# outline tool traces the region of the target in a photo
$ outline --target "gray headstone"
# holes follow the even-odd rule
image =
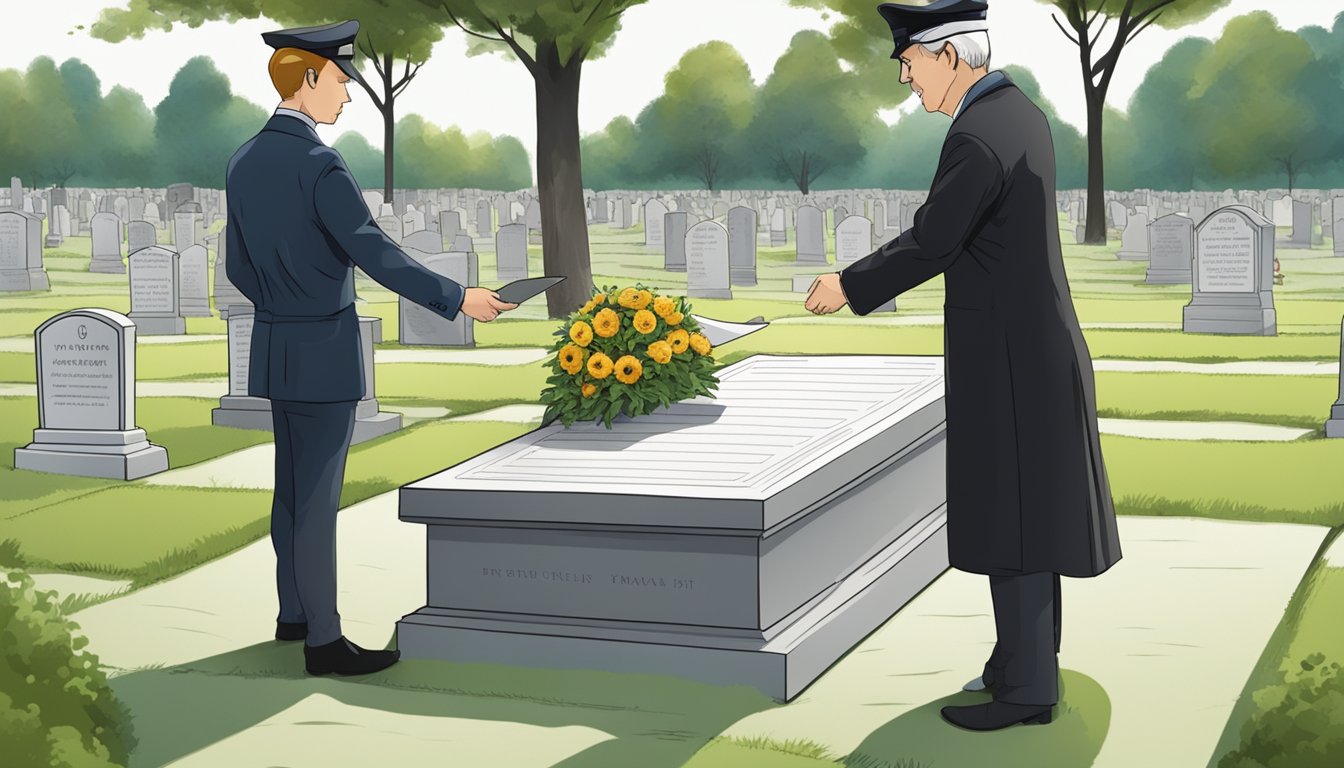
[[[755,209],[744,206],[735,206],[729,210],[727,214],[732,285],[752,286],[757,284],[757,213]]]
[[[1192,299],[1183,311],[1183,328],[1186,333],[1276,336],[1276,315],[1273,300],[1274,225],[1252,209],[1242,206],[1230,206],[1214,212],[1197,228]]]
[[[136,327],[127,316],[105,309],[93,308],[68,311],[46,321],[35,331],[39,411],[39,425],[30,444],[14,451],[15,468],[53,473],[128,480],[160,472],[169,468],[166,449],[149,443],[144,430],[136,427],[135,398],[135,353]]]
[[[1149,284],[1185,284],[1191,282],[1195,239],[1194,234],[1195,222],[1187,216],[1178,213],[1166,216],[1151,223],[1148,228],[1150,263],[1145,282]]]
[[[780,247],[788,243],[786,214],[783,208],[777,207],[770,213],[769,240],[771,247]]]
[[[217,242],[217,251],[214,269],[213,294],[214,308],[222,320],[230,319],[230,308],[234,306],[251,306],[251,302],[232,284],[227,275],[226,247],[227,237],[221,236]]]
[[[715,220],[707,220],[698,223],[690,228],[685,237],[685,251],[687,278],[687,297],[694,298],[732,299],[728,231]]]
[[[828,263],[825,246],[824,223],[824,213],[814,206],[805,205],[798,208],[796,220],[797,254],[797,265],[815,265]]]
[[[399,343],[405,345],[424,345],[469,347],[474,346],[474,320],[464,313],[459,313],[455,319],[450,320],[403,297],[399,297]],[[468,253],[422,254],[411,249],[410,254],[432,271],[445,276],[467,287],[477,287],[479,268],[476,254]]]
[[[1128,215],[1126,226],[1122,235],[1121,247],[1117,253],[1117,258],[1121,260],[1147,261],[1149,257],[1148,252],[1148,220],[1145,212],[1138,211]]]
[[[30,214],[15,210],[0,211],[0,292],[49,290],[50,283],[43,265],[42,252],[41,220]]]
[[[374,326],[380,322],[379,318],[359,316],[361,353],[363,359],[365,392],[357,405],[355,423],[351,443],[355,444],[399,430],[402,425],[401,413],[382,412],[376,399],[374,354],[375,334]]]
[[[254,308],[249,302],[220,307],[221,316],[227,316],[228,330],[229,393],[221,398],[219,407],[212,410],[212,423],[217,426],[249,429],[272,430],[273,426],[269,399],[249,395],[251,345],[254,322]]]
[[[128,225],[128,254],[146,247],[157,245],[157,230],[152,223],[145,221],[131,221]]]
[[[439,232],[441,239],[441,250],[450,250],[454,238],[459,234],[464,234],[461,223],[460,212],[453,210],[444,210],[439,213],[438,219],[439,223]]]
[[[89,268],[89,272],[121,274],[125,273],[126,267],[123,261],[121,246],[121,219],[114,213],[101,212],[94,215],[91,223],[92,241],[92,254]]]
[[[180,287],[179,254],[155,245],[135,252],[129,258],[129,274],[131,311],[129,315],[141,335],[168,335],[185,333],[185,322],[180,311]]]
[[[665,217],[668,212],[667,206],[659,200],[651,199],[644,205],[645,237],[645,246],[660,247],[665,243],[664,236]]]
[[[1341,349],[1340,358],[1341,368],[1339,378],[1339,397],[1332,407],[1330,416],[1325,425],[1325,437],[1330,438],[1344,438],[1344,321],[1341,321]]]
[[[403,237],[401,244],[403,248],[416,250],[425,254],[435,254],[443,252],[442,236],[438,233],[425,229],[414,232]]]
[[[464,232],[460,232],[454,237],[446,252],[458,252],[475,253],[473,239]]]
[[[690,225],[689,214],[683,211],[675,211],[664,215],[663,235],[664,239],[664,271],[682,272],[687,270],[685,245],[686,235]]]
[[[504,281],[511,281],[528,278],[527,230],[525,224],[507,224],[499,228],[496,234],[497,279]]]
[[[852,215],[844,218],[837,226],[835,231],[836,245],[836,258],[837,264],[843,262],[847,263],[856,261],[870,255],[873,251],[873,243],[872,224],[867,218],[857,215]]]
[[[477,202],[475,221],[476,232],[478,237],[488,237],[494,234],[492,218],[492,209],[488,200],[482,199]]]
[[[180,300],[180,313],[185,317],[211,317],[208,273],[209,255],[207,249],[200,245],[193,245],[182,251],[179,257],[179,273],[181,281],[179,294]]]

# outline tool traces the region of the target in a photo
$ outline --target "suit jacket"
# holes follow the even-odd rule
[[[1000,575],[1044,571],[1084,577],[1102,573],[1121,557],[1115,515],[1100,444],[1092,363],[1071,299],[1062,258],[1056,209],[1055,160],[1048,123],[1038,108],[1004,76],[958,113],[950,128],[927,201],[915,214],[913,227],[841,272],[841,283],[853,312],[864,314],[940,273],[945,275],[945,326],[949,556],[953,565],[963,570]]]
[[[376,226],[357,185],[338,152],[324,145],[308,124],[291,116],[273,115],[261,131],[239,149],[228,164],[227,187],[226,271],[230,280],[256,307],[250,359],[249,394],[274,399],[313,402],[336,402],[362,399],[365,386],[357,316],[354,305],[353,269],[355,265],[389,289],[448,318],[455,318],[465,297],[465,287],[427,269],[410,258]]]

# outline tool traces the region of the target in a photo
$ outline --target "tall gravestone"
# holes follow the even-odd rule
[[[208,250],[203,245],[193,245],[181,252],[179,259],[179,273],[180,277],[179,304],[180,314],[185,317],[208,317],[212,315],[210,307],[209,260]]]
[[[858,215],[851,215],[842,219],[835,229],[836,247],[836,263],[847,262],[854,262],[867,256],[873,252],[873,244],[872,223],[865,217]]]
[[[483,198],[477,202],[475,219],[476,235],[479,237],[489,237],[494,234],[492,218],[492,209],[488,200]]]
[[[1334,243],[1333,249],[1335,257],[1344,257],[1344,202],[1344,198],[1334,198],[1332,202],[1331,218],[1332,224],[1332,235]]]
[[[474,320],[460,311],[457,317],[451,320],[403,297],[399,297],[399,344],[411,345],[474,347]],[[478,286],[479,268],[476,253],[423,253],[409,248],[407,252],[427,268],[436,273],[447,277],[466,287]]]
[[[1185,284],[1191,282],[1195,239],[1194,233],[1195,223],[1188,217],[1176,212],[1155,221],[1148,228],[1148,248],[1150,256],[1150,266],[1147,272],[1145,282],[1149,284]]]
[[[665,217],[668,212],[667,206],[659,200],[651,199],[644,205],[645,235],[645,245],[652,247],[662,247],[664,243],[664,231]]]
[[[1313,227],[1311,203],[1295,199],[1291,199],[1291,224],[1292,228],[1285,245],[1295,248],[1310,248],[1312,244],[1312,235]]]
[[[160,216],[167,222],[174,215],[178,207],[182,204],[194,200],[195,194],[193,185],[185,182],[168,186],[160,212]]]
[[[0,211],[0,292],[49,290],[50,282],[43,265],[42,250],[41,220],[30,214],[15,210]]]
[[[101,212],[94,215],[91,223],[92,253],[88,271],[99,273],[124,274],[126,270],[122,255],[121,242],[121,219],[114,213]]]
[[[1183,309],[1183,331],[1190,333],[1276,336],[1276,317],[1273,299],[1274,225],[1252,209],[1239,205],[1222,208],[1210,215],[1197,229],[1192,301]]]
[[[212,410],[212,425],[246,429],[273,430],[270,399],[250,396],[248,392],[250,372],[252,337],[255,309],[249,302],[221,307],[221,316],[226,315],[228,324],[228,347],[229,393],[221,398],[219,407]]]
[[[769,242],[772,247],[779,247],[787,244],[788,240],[787,235],[787,223],[785,210],[781,207],[777,207],[770,213],[769,224]]]
[[[663,231],[664,243],[664,271],[683,272],[687,269],[686,261],[685,238],[690,225],[689,214],[683,211],[676,211],[665,214]]]
[[[745,206],[735,206],[729,210],[727,216],[729,241],[731,285],[752,286],[757,285],[757,213],[755,209]]]
[[[413,207],[408,207],[407,211],[402,217],[402,225],[403,239],[408,235],[426,229],[425,216],[423,212],[418,210]]]
[[[527,228],[525,224],[507,224],[497,229],[496,240],[497,278],[502,281],[512,281],[528,278]]]
[[[798,208],[796,219],[797,256],[796,263],[800,265],[815,265],[828,263],[825,246],[824,223],[824,213],[814,206],[805,205]]]
[[[1121,260],[1140,261],[1149,261],[1148,246],[1148,218],[1145,213],[1136,211],[1128,216],[1126,226],[1122,234],[1121,245],[1116,257]]]
[[[687,298],[732,299],[731,275],[728,231],[715,220],[706,220],[696,224],[689,229],[685,238],[685,248],[687,279]]]
[[[185,333],[185,321],[180,312],[180,285],[179,254],[155,245],[135,252],[128,260],[130,264],[129,273],[131,311],[129,316],[141,335],[168,335]]]
[[[22,210],[23,189],[21,179],[16,176],[11,178],[10,183],[10,190],[8,200],[7,207],[16,210]]]
[[[374,336],[374,322],[377,318],[359,316],[361,354],[363,359],[365,392],[357,405],[352,444],[363,442],[399,430],[402,426],[401,413],[381,412],[375,395]]]
[[[454,239],[458,234],[464,233],[461,223],[460,212],[453,210],[439,211],[438,219],[439,223],[439,231],[442,249],[450,249]]]
[[[1331,408],[1331,417],[1325,424],[1325,437],[1344,437],[1344,320],[1340,320],[1340,397]]]
[[[157,231],[153,224],[147,221],[132,221],[128,224],[127,231],[128,246],[127,251],[128,255],[138,250],[157,244]]]
[[[174,248],[180,253],[191,245],[203,243],[204,224],[200,204],[193,202],[186,202],[179,205],[173,214]]]
[[[14,451],[15,469],[113,479],[132,480],[168,469],[167,450],[148,441],[145,431],[136,426],[135,399],[135,369],[136,325],[124,315],[100,308],[70,310],[46,321],[35,330],[39,416],[39,425],[30,444]]]

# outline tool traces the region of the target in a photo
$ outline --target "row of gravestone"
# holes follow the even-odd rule
[[[136,420],[136,343],[138,324],[128,316],[102,308],[85,308],[62,313],[41,324],[34,333],[38,391],[38,425],[29,444],[14,451],[15,469],[126,480],[147,476],[169,469],[168,450],[151,442]],[[220,426],[272,430],[269,400],[248,396],[251,336],[254,317],[250,304],[231,307],[229,326],[229,390],[212,414],[212,423]],[[352,443],[359,443],[401,429],[401,414],[381,411],[374,393],[374,351],[376,318],[359,317],[365,391],[357,406]]]

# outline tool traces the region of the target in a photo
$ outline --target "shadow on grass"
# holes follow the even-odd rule
[[[592,729],[609,737],[552,764],[555,768],[606,767],[674,768],[685,764],[700,748],[740,718],[777,705],[774,701],[751,688],[709,686],[667,677],[407,660],[380,674],[354,678],[314,678],[304,675],[299,645],[268,642],[172,668],[142,670],[115,677],[110,682],[117,696],[131,708],[139,745],[131,760],[132,768],[163,765],[224,740],[288,710],[316,693],[329,697],[347,706],[409,716],[482,720],[549,728],[576,727]],[[303,730],[267,723],[266,738],[284,739]],[[430,745],[406,739],[407,749],[442,754],[444,744]],[[509,765],[508,744],[498,744],[499,765]],[[406,755],[387,755],[388,764],[405,764]]]
[[[958,693],[923,705],[900,716],[873,732],[840,764],[849,768],[879,768],[902,765],[935,766],[993,766],[997,768],[1039,768],[1046,765],[1063,766],[1091,766],[1098,754],[1109,730],[1111,707],[1108,695],[1095,680],[1080,673],[1066,670],[1061,675],[1061,703],[1056,707],[1054,722],[1045,726],[1015,726],[998,732],[978,733],[958,729],[942,720],[939,711],[944,706],[982,703],[988,700],[984,694]]]

